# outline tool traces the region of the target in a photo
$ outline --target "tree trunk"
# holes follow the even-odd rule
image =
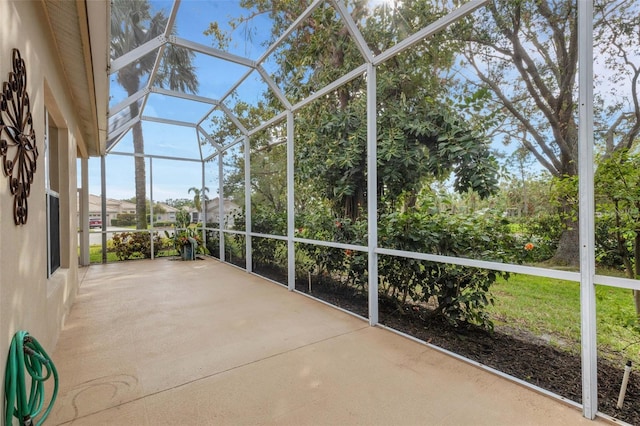
[[[146,165],[144,156],[144,144],[141,123],[139,122],[133,126],[133,141],[135,157],[135,178],[136,200],[136,229],[147,229],[146,206]]]
[[[563,221],[564,229],[560,237],[557,250],[551,261],[558,265],[573,267],[580,267],[579,211],[577,204],[580,196],[578,186],[578,181],[576,178],[574,189],[564,189],[569,192],[560,195],[560,209],[559,213]],[[568,152],[561,153],[560,157],[562,168],[560,175],[565,179],[572,179],[578,176],[577,160],[578,158],[578,147],[577,126],[572,120],[565,120],[567,123],[565,142],[567,140]]]
[[[557,265],[578,267],[580,264],[580,224],[577,218],[577,214],[575,206],[571,205],[571,201],[566,198],[560,201],[562,205],[559,213],[563,218],[563,224],[564,228],[558,242],[558,247],[555,254],[551,260],[551,262]]]
[[[565,228],[560,237],[556,252],[552,259],[552,263],[559,265],[577,267],[580,263],[579,227],[578,220],[566,219],[564,222]]]

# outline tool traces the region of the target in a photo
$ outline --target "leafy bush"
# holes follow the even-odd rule
[[[219,259],[220,258],[220,254],[219,250],[220,246],[219,233],[218,231],[206,230],[206,248],[210,255]]]
[[[151,258],[151,239],[148,233],[144,232],[123,232],[121,233],[114,233],[112,238],[113,244],[113,248],[119,260],[127,260],[131,258],[135,255],[145,258]],[[153,238],[154,244],[153,249],[154,255],[155,257],[163,247],[162,239],[157,233],[153,233]]]
[[[189,213],[185,210],[178,210],[176,213],[176,217],[175,224],[176,228],[187,228],[191,222]]]
[[[225,261],[226,261],[242,268],[246,267],[246,236],[239,234],[224,234],[225,242]]]
[[[625,259],[633,259],[633,232],[626,231],[616,224],[616,218],[614,213],[603,213],[596,216],[595,227],[595,239],[596,261],[598,265],[603,267],[620,270],[625,270]]]
[[[454,215],[434,212],[426,206],[402,212],[380,213],[378,234],[381,247],[407,251],[506,262],[518,262],[522,260],[524,249],[510,230],[508,221],[490,212],[480,215]],[[486,307],[494,302],[488,290],[498,276],[508,277],[507,273],[392,256],[380,256],[378,266],[381,296],[400,306],[411,303],[418,303],[429,307],[431,315],[444,317],[453,325],[468,321],[491,329]],[[306,279],[311,272],[317,282],[328,283],[328,287],[345,294],[339,287],[357,293],[366,293],[368,280],[368,253],[355,250],[347,250],[311,244],[296,243],[296,279]],[[297,224],[303,224],[294,230],[296,237],[314,240],[340,242],[363,246],[367,244],[367,217],[356,220],[331,216],[329,211],[308,209],[296,215]],[[281,241],[267,238],[253,238],[252,255],[254,266],[286,271],[286,248]],[[286,228],[286,214],[279,212],[258,211],[253,217],[252,230],[267,234],[285,233]],[[235,235],[224,244],[229,257],[243,257],[244,236]],[[217,247],[217,232],[212,232],[209,241]],[[239,212],[236,223],[244,225],[244,214]]]
[[[511,235],[515,241],[515,246],[519,248],[518,260],[527,263],[535,263],[547,261],[553,257],[556,251],[559,239],[564,227],[560,216],[556,214],[545,214],[532,218],[528,218],[513,223]]]
[[[115,226],[132,226],[136,224],[136,218],[135,214],[129,213],[119,213],[117,219],[117,225]]]
[[[251,227],[253,232],[277,235],[286,235],[287,223],[287,216],[286,211],[279,212],[270,210],[260,206],[255,206],[252,212],[252,222]],[[234,223],[238,224],[240,222],[244,224],[245,220],[244,210],[239,214],[235,216]]]
[[[154,227],[169,227],[173,225],[174,224],[173,222],[165,221],[156,221],[158,222],[154,222]]]
[[[492,324],[484,308],[494,302],[489,292],[490,286],[499,275],[509,277],[507,273],[392,256],[381,256],[379,262],[380,285],[382,296],[391,299],[400,306],[408,302],[421,303],[431,307],[431,315],[441,315],[454,325],[464,322],[474,323],[492,329]],[[392,212],[380,218],[379,238],[382,247],[399,250],[503,262],[515,260],[517,251],[514,240],[508,232],[507,222],[497,217],[489,216],[466,216],[442,214],[433,214],[417,211]]]
[[[367,253],[337,249],[318,245],[302,244],[297,247],[296,252],[304,255],[309,261],[296,262],[296,276],[300,278],[306,277],[309,271],[313,270],[319,275],[329,275],[342,284],[351,286],[357,289],[363,289],[367,284]],[[295,230],[296,236],[302,238],[347,243],[357,245],[366,245],[367,233],[367,223],[365,218],[354,221],[348,218],[334,218],[311,212],[300,213],[301,222],[306,225]]]

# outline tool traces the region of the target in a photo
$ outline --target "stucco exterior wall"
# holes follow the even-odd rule
[[[48,352],[53,351],[64,319],[70,308],[78,288],[76,189],[76,169],[78,116],[64,79],[42,3],[38,1],[16,1],[0,0],[0,82],[6,81],[11,70],[12,48],[18,48],[27,68],[27,86],[39,153],[37,167],[28,202],[28,220],[25,225],[15,226],[13,216],[13,197],[10,192],[7,178],[0,171],[0,375],[3,384],[9,344],[16,330],[25,330],[38,339]],[[45,108],[49,109],[58,130],[58,183],[60,196],[61,266],[51,277],[47,279],[47,222],[45,188]],[[1,391],[4,399],[4,386]]]

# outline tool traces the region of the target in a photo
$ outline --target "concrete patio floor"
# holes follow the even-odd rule
[[[188,262],[157,259],[98,265],[80,269],[84,280],[52,356],[60,375],[60,393],[48,424],[101,425],[506,425],[597,425],[581,416],[580,410],[384,329],[370,326],[360,319],[228,265],[211,259]]]

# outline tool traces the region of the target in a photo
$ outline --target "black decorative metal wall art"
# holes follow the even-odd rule
[[[9,72],[8,81],[3,82],[2,91],[0,95],[0,153],[3,172],[9,180],[10,191],[14,198],[14,220],[16,225],[21,225],[27,223],[28,213],[27,199],[30,193],[30,189],[36,169],[36,163],[38,152],[27,90],[27,76],[25,63],[18,49],[13,49],[12,58],[13,70]]]

